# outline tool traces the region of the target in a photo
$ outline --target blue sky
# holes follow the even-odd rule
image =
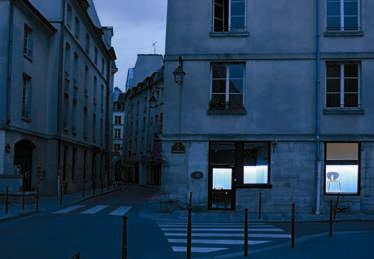
[[[166,14],[167,0],[94,0],[95,5],[100,19],[103,26],[114,26],[114,31],[113,46],[115,47],[117,55],[117,65],[119,69],[115,79],[115,85],[124,90],[124,87],[128,68],[134,66],[136,59],[137,53],[153,53],[152,43],[157,41],[157,53],[164,54],[165,42]]]

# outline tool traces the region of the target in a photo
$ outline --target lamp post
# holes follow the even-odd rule
[[[179,56],[179,64],[178,66],[173,73],[174,77],[175,83],[180,86],[179,89],[178,118],[178,133],[179,139],[181,134],[181,129],[182,109],[182,102],[183,88],[184,78],[186,74],[184,70],[183,64],[183,60],[181,56]],[[172,153],[183,154],[185,153],[185,147],[183,143],[179,140],[173,144],[172,149]]]

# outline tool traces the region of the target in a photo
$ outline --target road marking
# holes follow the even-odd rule
[[[218,245],[216,244],[223,245],[241,245],[243,244],[243,240],[234,240],[224,239],[220,240],[216,239],[192,239],[192,244],[203,244]],[[265,240],[261,241],[249,240],[248,243],[250,245],[255,245],[267,243],[272,242]],[[186,243],[186,239],[168,239],[168,242],[171,243]]]
[[[243,234],[237,233],[192,233],[192,237],[239,237],[243,237]],[[248,236],[251,238],[281,238],[279,239],[285,238],[289,238],[292,236],[288,234],[251,234],[251,232]],[[164,233],[165,236],[170,237],[168,236],[182,237],[186,237],[186,233]]]
[[[81,214],[95,214],[103,210],[109,206],[106,205],[98,205],[94,207],[93,207],[82,212]]]
[[[199,224],[193,223],[193,226],[196,227],[211,227],[211,226],[223,228],[238,228],[243,227],[243,224],[233,224],[229,225],[213,224]],[[159,224],[160,227],[167,227],[165,228],[172,227],[187,227],[187,224],[185,223],[183,224]],[[274,228],[274,226],[270,225],[253,225],[249,224],[249,227],[256,228]]]
[[[114,216],[123,216],[128,213],[128,211],[133,207],[129,206],[122,206],[124,207],[120,207],[110,213],[109,214],[109,215]]]
[[[83,205],[73,205],[75,206],[71,206],[57,211],[52,214],[63,214],[71,212],[75,210],[77,210],[86,206]]]
[[[192,228],[192,232],[197,231],[197,232],[202,231],[223,232],[243,232],[243,228]],[[284,232],[284,230],[279,228],[249,228],[249,231],[252,232]],[[162,231],[186,231],[186,228],[161,228]]]
[[[227,248],[221,248],[203,247],[192,247],[191,250],[192,253],[206,253],[217,252],[225,250],[227,250]],[[175,252],[186,252],[186,246],[172,246],[172,250]]]

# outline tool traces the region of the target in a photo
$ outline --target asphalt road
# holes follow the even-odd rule
[[[157,196],[157,189],[130,186],[121,191],[117,192],[56,211],[44,212],[24,218],[0,223],[0,259],[70,259],[75,254],[79,252],[82,259],[121,259],[121,251],[122,215],[127,214],[129,218],[128,225],[129,259],[154,259],[185,258],[185,217],[141,217],[144,213],[143,209],[145,202]],[[301,223],[296,225],[297,237],[295,250],[290,248],[289,224],[254,223],[249,226],[249,258],[261,259],[268,258],[316,258],[320,259],[340,258],[344,259],[367,258],[372,258],[371,251],[374,240],[374,223],[359,223],[347,222],[334,225],[334,237],[327,237],[328,227],[326,223]],[[243,235],[241,222],[228,222],[218,217],[208,221],[200,220],[194,215],[192,258],[243,258]]]

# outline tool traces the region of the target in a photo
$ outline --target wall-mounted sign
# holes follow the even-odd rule
[[[194,179],[202,179],[204,174],[202,174],[204,173],[200,171],[196,171],[192,173],[191,174],[191,178]]]
[[[171,153],[178,154],[184,154],[185,152],[185,147],[183,143],[179,141],[174,144],[173,145],[171,149]]]

